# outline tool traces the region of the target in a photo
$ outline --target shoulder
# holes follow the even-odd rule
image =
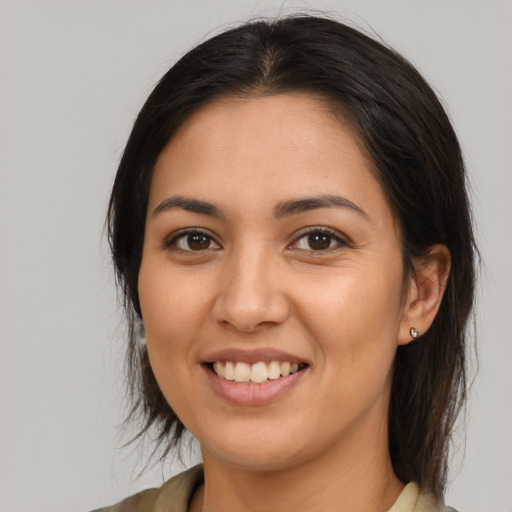
[[[159,488],[148,489],[131,496],[114,505],[94,510],[93,512],[157,512],[157,510],[165,510],[168,512],[186,512],[190,499],[197,488],[203,481],[203,467],[199,465],[177,475],[166,482]]]
[[[388,512],[457,512],[455,509],[445,506],[442,500],[440,501],[436,500],[433,495],[420,489],[416,483],[412,482],[407,484],[393,506]]]
[[[456,509],[445,505],[443,501],[440,502],[435,500],[431,494],[420,491],[417,504],[413,512],[458,512]]]

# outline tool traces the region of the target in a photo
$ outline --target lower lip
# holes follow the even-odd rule
[[[220,377],[204,365],[204,370],[214,391],[224,399],[235,404],[242,405],[262,405],[276,400],[289,391],[299,382],[307,371],[307,368],[297,372],[291,375],[273,380],[269,380],[260,384],[254,384],[238,383],[234,381],[229,381]]]

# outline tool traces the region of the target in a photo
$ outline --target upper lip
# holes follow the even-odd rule
[[[212,363],[218,361],[222,361],[243,362],[249,364],[254,364],[258,362],[269,362],[274,361],[296,363],[298,364],[303,363],[309,364],[304,358],[279,350],[272,348],[238,349],[240,348],[229,348],[220,350],[207,354],[203,359],[203,363]]]

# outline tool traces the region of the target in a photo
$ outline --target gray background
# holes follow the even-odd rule
[[[441,94],[462,141],[471,178],[479,239],[485,266],[482,278],[477,321],[480,369],[472,391],[469,409],[465,458],[462,464],[462,433],[454,457],[447,501],[464,512],[512,512],[512,437],[511,252],[512,40],[512,2],[503,0],[355,1],[237,1],[47,0],[0,0],[0,332],[0,511],[79,511],[110,503],[145,487],[156,484],[181,468],[176,462],[156,467],[136,479],[150,448],[125,449],[118,429],[125,412],[122,373],[123,328],[102,230],[108,195],[120,154],[136,113],[155,82],[178,56],[205,37],[251,16],[312,8],[335,13],[377,33],[411,60]]]

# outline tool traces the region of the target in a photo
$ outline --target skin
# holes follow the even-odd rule
[[[151,187],[142,262],[139,277],[139,293],[150,361],[160,387],[171,406],[202,446],[206,482],[191,502],[191,511],[282,511],[303,510],[385,511],[392,505],[405,485],[393,473],[387,446],[387,417],[394,357],[398,345],[411,342],[410,327],[426,332],[438,309],[449,268],[449,252],[442,246],[433,247],[428,261],[415,261],[417,276],[404,279],[399,231],[389,205],[352,128],[334,117],[321,99],[294,94],[244,99],[227,99],[209,104],[188,119],[159,156]],[[210,384],[202,364],[208,353],[226,349],[272,348],[284,350],[309,364],[295,385],[272,402],[255,406],[234,404],[219,396]],[[276,205],[286,201],[327,195],[346,198],[364,213],[345,206],[320,207],[275,218]],[[221,216],[192,212],[179,207],[156,210],[166,199],[177,196],[207,201],[222,210]],[[335,235],[321,238],[329,247],[313,250],[305,230],[328,227]],[[187,236],[175,237],[185,228],[200,228],[208,236],[190,250]]]

